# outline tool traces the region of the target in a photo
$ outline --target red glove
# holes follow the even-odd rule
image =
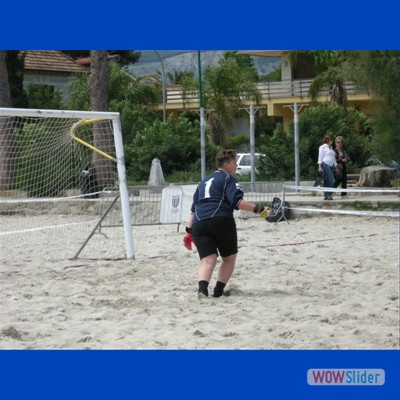
[[[184,245],[188,250],[192,250],[192,243],[194,243],[193,237],[191,233],[188,233],[184,236],[183,241]]]

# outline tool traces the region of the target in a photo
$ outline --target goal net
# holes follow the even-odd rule
[[[3,262],[20,255],[28,255],[34,249],[46,259],[58,259],[73,258],[78,252],[81,258],[121,258],[134,259],[132,234],[119,113],[18,109],[0,109],[0,242]],[[120,219],[119,228],[111,232],[96,232],[100,216],[117,211]]]

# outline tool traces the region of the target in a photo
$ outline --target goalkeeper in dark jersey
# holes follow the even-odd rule
[[[221,150],[216,157],[216,164],[219,169],[209,175],[200,182],[194,194],[188,225],[186,229],[187,233],[184,238],[184,244],[188,249],[192,249],[192,242],[196,245],[200,259],[200,265],[198,271],[198,295],[199,299],[208,297],[208,286],[217,262],[218,254],[222,259],[212,297],[219,297],[223,295],[224,289],[234,270],[238,249],[237,233],[235,221],[233,216],[234,210],[240,210],[257,213],[263,218],[267,217],[272,209],[247,201],[243,199],[244,194],[239,183],[231,174],[235,173],[237,167],[235,150]]]

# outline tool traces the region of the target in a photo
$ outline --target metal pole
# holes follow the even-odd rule
[[[200,114],[201,142],[201,178],[204,179],[206,175],[206,166],[205,145],[205,124],[203,104],[202,97],[202,80],[201,65],[200,50],[198,50],[198,69],[199,97]]]
[[[251,182],[252,188],[254,187],[255,177],[255,127],[254,110],[254,106],[250,104],[250,143],[251,163]]]
[[[129,204],[129,195],[127,187],[127,182],[125,164],[121,127],[119,118],[113,119],[113,125],[117,165],[118,174],[121,205],[123,222],[125,240],[126,250],[126,255],[128,260],[135,260],[133,237],[132,233],[131,216]]]
[[[299,150],[299,121],[298,108],[298,104],[294,102],[294,136],[295,158],[295,178],[296,186],[300,186],[300,171]]]
[[[205,159],[206,161],[205,152],[205,126],[204,109],[202,106],[200,109],[200,117],[201,137],[201,178],[204,179],[206,175],[206,170]]]
[[[162,72],[162,87],[163,105],[163,121],[164,125],[166,121],[166,91],[165,74],[164,65],[162,59],[159,54],[157,50],[154,50],[161,64]]]

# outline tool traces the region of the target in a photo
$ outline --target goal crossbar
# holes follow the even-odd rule
[[[8,116],[31,117],[48,117],[67,118],[69,119],[74,118],[83,119],[88,118],[97,119],[119,119],[119,113],[113,112],[82,111],[64,110],[49,110],[29,109],[7,108],[0,108],[0,116]]]

